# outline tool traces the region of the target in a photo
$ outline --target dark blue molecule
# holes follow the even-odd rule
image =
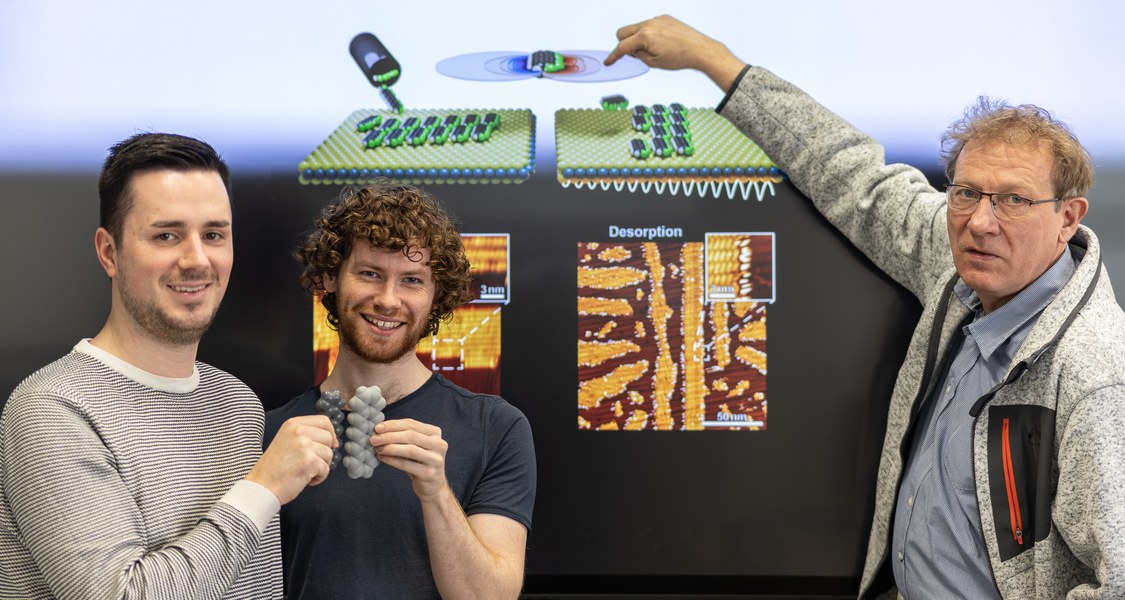
[[[408,168],[407,170],[406,168],[404,175],[408,178],[413,178],[415,174],[415,170],[412,168]]]
[[[700,173],[702,176],[706,176],[710,174],[710,170],[706,167],[703,167],[700,169]]]
[[[525,179],[529,176],[529,172],[527,168],[521,168],[518,173],[518,174],[521,179]]]
[[[473,176],[473,177],[478,178],[482,177],[483,173],[482,169],[478,168],[474,168],[472,172]]]
[[[310,168],[306,168],[303,172],[303,177],[306,179],[311,179],[314,175],[314,171]]]
[[[691,167],[689,170],[689,174],[693,176],[695,176],[699,174],[699,169],[695,167]]]
[[[679,167],[676,171],[677,175],[683,176],[687,174],[687,169],[684,167]]]
[[[663,167],[659,167],[655,169],[655,174],[658,176],[664,176],[665,172],[664,168]]]
[[[724,167],[722,173],[725,175],[730,175],[733,173],[733,169],[729,167]]]
[[[442,168],[438,171],[438,175],[442,178],[448,178],[450,174],[450,172],[448,168]]]
[[[394,169],[394,174],[395,178],[403,178],[405,174],[405,171],[401,168],[398,168]]]
[[[644,176],[649,177],[653,175],[653,169],[650,167],[645,167],[643,171],[642,172]]]
[[[348,171],[348,174],[349,178],[354,179],[358,177],[359,173],[358,169],[353,168]]]
[[[489,178],[491,178],[490,179],[494,177],[495,173],[494,169],[490,168],[486,168],[484,171],[484,177]]]

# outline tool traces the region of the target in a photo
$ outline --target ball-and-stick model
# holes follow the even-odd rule
[[[379,463],[370,440],[376,425],[384,420],[383,408],[387,405],[378,386],[367,387],[361,386],[346,406],[349,411],[345,415],[345,404],[339,391],[328,391],[323,393],[316,403],[317,410],[330,419],[338,439],[342,441],[343,454],[339,448],[333,450],[332,468],[342,461],[350,478],[370,478]]]
[[[382,397],[380,388],[376,386],[367,387],[361,386],[349,402],[350,411],[347,416],[348,426],[345,432],[344,454],[343,463],[351,478],[370,478],[379,463],[375,455],[374,449],[369,440],[376,425],[385,419],[382,409],[386,407],[386,400]]]
[[[345,416],[343,412],[344,402],[339,391],[328,391],[323,393],[316,403],[316,407],[320,413],[328,417],[333,425],[337,439],[339,439],[345,434],[345,428],[344,424]],[[335,468],[341,459],[341,452],[339,446],[333,450],[333,455],[330,468]]]

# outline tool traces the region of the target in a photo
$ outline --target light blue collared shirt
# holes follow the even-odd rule
[[[930,395],[914,428],[914,438],[898,493],[892,540],[891,558],[898,591],[907,599],[946,598],[1000,598],[985,547],[977,499],[972,452],[973,417],[968,413],[973,404],[1002,380],[1041,313],[1073,275],[1077,262],[1068,250],[1042,276],[1001,307],[985,316],[978,295],[962,281],[953,289],[962,302],[975,313],[972,322],[962,328],[964,337],[959,347],[949,350],[956,353],[941,383]]]

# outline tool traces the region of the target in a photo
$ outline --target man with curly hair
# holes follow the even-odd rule
[[[471,300],[469,266],[455,221],[431,196],[413,187],[391,184],[346,188],[337,201],[327,207],[294,255],[303,268],[302,287],[319,297],[340,340],[338,359],[325,381],[267,415],[266,440],[291,416],[317,414],[320,397],[338,392],[342,398],[352,398],[361,386],[378,386],[387,404],[370,440],[381,466],[369,478],[355,477],[339,467],[323,483],[284,508],[281,514],[283,557],[288,598],[442,598],[446,599],[517,598],[522,585],[525,546],[534,500],[536,470],[530,427],[523,413],[499,397],[473,393],[455,385],[426,366],[414,352],[423,336],[435,335],[457,306]]]

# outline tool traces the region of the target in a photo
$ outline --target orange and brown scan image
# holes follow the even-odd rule
[[[773,234],[710,234],[706,242],[674,242],[578,243],[578,428],[595,430],[765,430],[767,413],[766,307],[773,299]],[[717,301],[708,294],[708,280],[723,299]]]
[[[463,234],[462,238],[471,267],[472,289],[475,300],[456,309],[451,320],[441,325],[437,335],[422,337],[415,352],[422,362],[454,383],[475,392],[499,395],[501,385],[499,364],[501,353],[501,308],[510,300],[508,234]],[[339,351],[338,333],[327,324],[327,314],[318,297],[313,297],[313,312],[314,381],[319,384],[331,371]]]

